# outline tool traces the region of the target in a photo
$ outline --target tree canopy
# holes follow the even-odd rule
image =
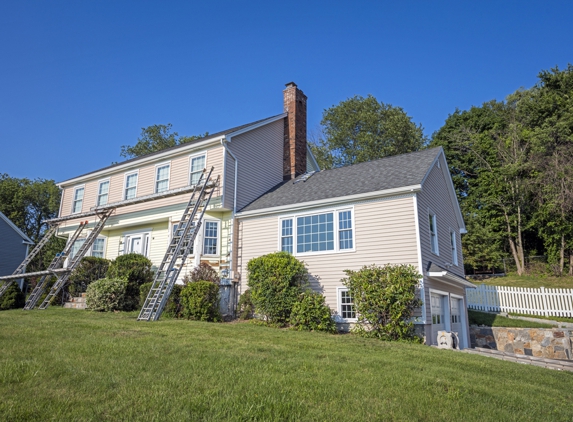
[[[393,155],[411,152],[422,149],[427,141],[423,133],[422,125],[416,125],[402,108],[379,102],[372,94],[366,97],[354,96],[324,111],[321,123],[321,135],[311,143],[311,147],[320,167],[325,169],[358,163]]]
[[[124,144],[121,148],[120,156],[127,158],[133,158],[145,155],[188,142],[208,136],[208,132],[202,135],[188,136],[179,136],[177,132],[171,132],[172,124],[168,123],[167,125],[154,125],[143,128],[136,144],[132,146]]]
[[[538,83],[530,89],[521,89],[508,96],[505,101],[491,101],[465,111],[458,110],[448,117],[444,126],[433,135],[431,146],[444,146],[458,196],[469,230],[463,241],[466,262],[476,268],[482,265],[492,267],[503,255],[513,256],[518,274],[526,270],[526,255],[546,254],[557,274],[564,271],[566,251],[570,256],[570,271],[573,270],[573,184],[573,169],[571,161],[573,154],[573,65],[564,70],[555,69],[540,72]]]

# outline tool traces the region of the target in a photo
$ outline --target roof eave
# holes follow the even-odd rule
[[[34,242],[24,233],[6,216],[1,212],[0,213],[0,218],[6,222],[23,240],[23,243],[31,245],[34,245]]]
[[[444,278],[444,281],[448,281],[452,284],[457,284],[467,288],[476,288],[475,285],[464,278],[457,275],[448,271],[428,271],[427,274],[430,277],[440,278]]]
[[[249,211],[239,212],[236,215],[237,218],[246,217],[252,217],[260,215],[291,211],[296,211],[302,209],[324,206],[335,205],[341,203],[385,197],[392,196],[396,196],[404,194],[417,192],[421,190],[421,185],[413,185],[408,186],[358,194],[324,199],[301,203],[289,204],[281,206],[271,207]]]

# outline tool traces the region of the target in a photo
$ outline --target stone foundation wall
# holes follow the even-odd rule
[[[516,328],[494,327],[484,327],[470,326],[470,332],[471,346],[494,349],[510,353],[554,359],[560,359],[573,360],[573,349],[572,345],[573,335],[573,330],[567,329],[538,329]]]

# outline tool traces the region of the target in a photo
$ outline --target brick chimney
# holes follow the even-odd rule
[[[286,88],[283,92],[284,96],[284,112],[288,113],[288,117],[284,120],[284,144],[283,167],[283,180],[293,179],[306,172],[307,146],[306,129],[307,111],[307,97],[297,86],[294,82],[286,83]]]

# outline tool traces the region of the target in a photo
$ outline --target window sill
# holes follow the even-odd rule
[[[303,256],[322,255],[342,254],[344,253],[353,253],[357,251],[354,249],[345,249],[343,250],[322,251],[312,252],[301,252],[293,254],[293,256],[298,257],[298,256],[305,257]]]

